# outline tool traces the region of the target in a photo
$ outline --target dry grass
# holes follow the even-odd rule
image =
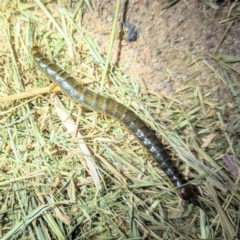
[[[186,87],[177,89],[175,97],[141,93],[141,83],[126,75],[120,69],[114,70],[108,67],[110,56],[101,55],[99,47],[87,32],[87,26],[82,24],[82,11],[86,8],[91,12],[91,5],[87,0],[77,2],[74,8],[62,8],[54,2],[49,1],[44,4],[38,0],[27,3],[20,3],[14,0],[1,2],[0,55],[0,159],[0,239],[146,239],[231,239],[239,230],[239,151],[239,126],[240,122],[239,107],[239,74],[229,62],[232,57],[219,55],[196,59],[192,58],[189,67],[196,68],[195,75],[186,80]],[[82,108],[62,94],[57,95],[49,90],[49,80],[35,66],[31,57],[31,47],[36,44],[41,45],[46,54],[83,83],[87,83],[89,88],[122,102],[133,110],[148,124],[152,127],[171,152],[174,160],[185,175],[189,177],[202,193],[201,201],[205,207],[206,212],[190,205],[182,217],[181,202],[168,178],[133,137],[118,122]],[[211,74],[197,85],[191,84],[191,78],[196,76],[203,67],[207,68]],[[235,167],[232,169],[225,164],[223,160]]]

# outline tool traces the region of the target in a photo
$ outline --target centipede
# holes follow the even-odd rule
[[[45,57],[41,52],[40,46],[33,46],[32,51],[33,59],[39,69],[43,71],[55,84],[61,88],[63,92],[76,102],[81,104],[85,108],[104,114],[121,122],[128,130],[132,134],[137,138],[141,145],[143,145],[155,160],[159,166],[165,173],[176,188],[180,198],[187,202],[196,204],[197,196],[194,186],[187,181],[172,160],[161,141],[157,137],[152,129],[131,110],[127,107],[113,99],[101,95],[90,90],[86,87],[80,84],[64,70],[62,69],[52,61]]]

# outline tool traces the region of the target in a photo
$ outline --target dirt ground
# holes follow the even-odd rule
[[[125,71],[138,78],[141,84],[143,92],[158,93],[174,94],[176,89],[183,88],[186,81],[191,80],[193,84],[198,83],[207,78],[211,73],[207,67],[202,71],[198,71],[198,69],[189,67],[198,57],[205,56],[209,54],[222,53],[232,55],[240,55],[240,50],[238,46],[238,38],[240,31],[236,23],[232,24],[227,21],[222,23],[219,16],[227,16],[230,2],[226,1],[221,1],[222,5],[214,4],[215,10],[199,1],[195,0],[181,0],[171,7],[162,11],[161,8],[166,1],[157,1],[135,0],[130,0],[124,10],[123,2],[120,17],[122,17],[124,11],[126,11],[125,21],[129,22],[132,26],[136,26],[137,37],[137,41],[127,41],[128,34],[128,30],[124,25],[123,29],[125,33],[121,40],[116,41],[113,49],[112,62],[116,62],[120,50],[120,61],[124,66]],[[105,1],[93,1],[94,12],[97,9],[98,15],[91,13],[88,9],[84,14],[83,18],[89,30],[102,49],[107,52],[116,3],[112,1],[103,0]]]

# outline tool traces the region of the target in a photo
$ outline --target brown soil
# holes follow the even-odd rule
[[[207,56],[208,54],[221,53],[232,55],[240,55],[240,50],[238,46],[238,38],[240,31],[236,23],[232,25],[228,21],[224,23],[219,20],[221,16],[227,16],[227,2],[221,6],[218,10],[214,10],[198,1],[194,0],[180,1],[173,6],[165,10],[161,10],[161,6],[168,1],[154,1],[138,0],[129,1],[126,10],[122,4],[122,11],[119,17],[119,22],[125,10],[126,12],[126,18],[125,20],[136,26],[137,36],[137,41],[126,41],[128,33],[124,27],[125,32],[123,39],[115,41],[112,57],[112,62],[116,62],[120,50],[120,61],[124,66],[125,71],[138,77],[139,81],[144,83],[149,93],[153,92],[170,94],[183,87],[185,82],[191,79],[192,83],[198,83],[207,78],[211,72],[206,66],[204,71],[199,72],[196,66],[192,67],[187,66],[194,62],[197,56]],[[116,3],[115,1],[103,0],[93,4],[94,12],[98,12],[97,16],[88,10],[84,14],[83,18],[89,30],[102,49],[107,52],[111,31]],[[141,91],[146,91],[143,87]],[[224,34],[227,29],[227,35]]]

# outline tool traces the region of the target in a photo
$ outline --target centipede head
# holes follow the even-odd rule
[[[40,47],[36,46],[33,46],[32,49],[32,53],[34,54],[38,52],[42,52],[40,51]]]
[[[180,197],[181,198],[188,203],[192,203],[196,206],[200,206],[198,199],[198,196],[199,194],[195,186],[191,185],[192,184],[188,184],[184,186],[177,189],[177,192]]]

